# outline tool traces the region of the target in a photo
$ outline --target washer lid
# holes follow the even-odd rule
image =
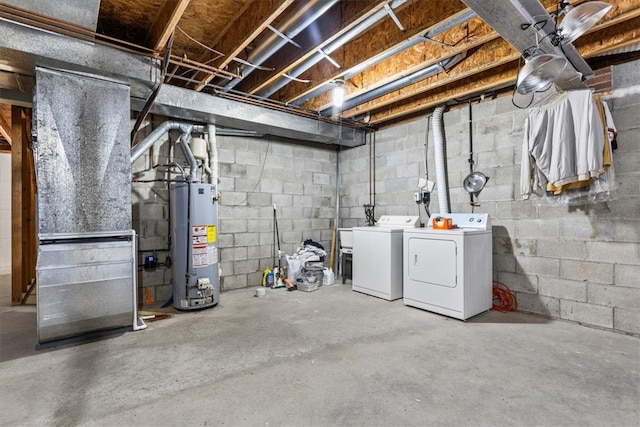
[[[419,216],[405,216],[383,215],[377,222],[377,226],[381,227],[398,228],[415,228],[419,226]]]

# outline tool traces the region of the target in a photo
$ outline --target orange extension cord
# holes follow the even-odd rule
[[[501,282],[495,281],[493,283],[493,303],[492,310],[503,312],[516,311],[517,309],[517,301],[515,293],[510,290],[507,285]]]

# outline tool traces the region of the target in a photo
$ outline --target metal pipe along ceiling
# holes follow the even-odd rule
[[[425,68],[369,91],[353,97],[344,101],[342,108],[343,112],[356,106],[387,94],[393,91],[398,90],[404,87],[451,68],[461,61],[467,54],[461,53]],[[334,107],[330,106],[319,113],[325,116],[331,115],[334,111]]]
[[[299,3],[298,7],[289,15],[283,24],[279,26],[278,30],[289,38],[293,38],[315,21],[330,8],[339,1],[337,0],[308,0]],[[247,61],[254,65],[261,65],[280,49],[289,42],[275,33],[271,33],[265,38],[261,42],[252,52],[248,57]],[[245,77],[253,72],[255,68],[245,65],[241,65],[239,74]],[[243,78],[235,78],[222,86],[226,89],[233,89]]]
[[[452,28],[477,16],[477,14],[471,10],[468,10],[456,18],[449,21],[432,29],[423,35],[412,39],[407,40],[400,44],[384,52],[379,55],[357,65],[340,75],[335,76],[347,80],[367,69],[401,52],[436,36]],[[300,98],[295,100],[289,104],[299,106],[310,99],[312,99],[332,89],[335,86],[332,84],[325,84],[308,93]]]
[[[317,51],[310,57],[301,64],[286,73],[291,77],[297,77],[310,68],[322,60],[325,56],[330,54],[362,33],[369,29],[389,14],[387,10],[382,8],[343,34],[323,48],[322,52]],[[256,93],[257,96],[268,97],[292,81],[282,76],[277,80],[264,89]],[[395,0],[389,5],[392,10],[397,8],[408,0]]]

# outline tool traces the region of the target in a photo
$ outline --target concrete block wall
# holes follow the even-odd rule
[[[519,310],[633,334],[640,333],[640,61],[611,67],[611,90],[608,101],[618,130],[618,149],[613,153],[617,188],[614,199],[604,203],[553,207],[520,198],[520,172],[523,125],[528,111],[515,108],[509,96],[472,104],[472,124],[475,167],[491,178],[479,198],[480,205],[474,211],[490,213],[493,223],[493,261],[494,279],[504,283],[517,293]],[[425,175],[424,153],[426,140],[429,178],[435,181],[432,132],[426,130],[427,118],[422,119],[378,131],[375,137],[376,217],[385,214],[410,215],[417,211],[412,197],[418,178]],[[462,181],[469,172],[469,106],[466,104],[448,109],[444,115],[449,196],[452,212],[471,212],[468,194],[462,189]],[[368,144],[341,152],[341,222],[344,227],[365,225],[363,205],[369,201],[369,157],[372,147]],[[437,192],[433,192],[430,212],[438,212]]]
[[[272,268],[277,249],[274,245],[274,207],[275,203],[281,251],[286,254],[291,254],[308,238],[322,244],[329,254],[332,236],[332,222],[335,215],[335,198],[336,152],[335,147],[326,145],[297,143],[268,138],[217,136],[221,199],[219,204],[220,264],[222,271],[221,289],[225,290],[260,285],[264,268]],[[283,257],[281,265],[286,266],[286,261]]]
[[[281,249],[284,254],[292,254],[306,238],[319,242],[329,251],[332,237],[332,222],[335,215],[335,193],[336,151],[333,146],[290,142],[267,138],[218,136],[219,176],[220,201],[218,207],[219,222],[218,227],[219,260],[221,271],[221,290],[261,285],[263,268],[273,268],[274,259],[274,203],[276,207]],[[133,164],[133,211],[134,227],[139,235],[139,265],[143,264],[145,256],[155,254],[161,264],[165,262],[170,246],[170,228],[168,184],[164,182],[141,182],[167,178],[161,170],[152,166],[166,164],[170,154],[170,146],[180,135],[171,133],[160,140]],[[139,269],[139,300],[147,304],[167,301],[172,295],[172,275],[170,267],[161,265],[153,270]],[[141,127],[139,141],[155,127],[149,122]],[[174,161],[187,165],[180,150],[176,148],[172,154]],[[156,118],[154,124],[161,122],[163,118]],[[287,266],[283,257],[281,266]]]

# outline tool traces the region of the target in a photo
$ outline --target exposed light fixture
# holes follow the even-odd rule
[[[344,80],[338,79],[334,81],[335,86],[332,93],[332,105],[337,108],[342,107],[344,101],[345,93]]]
[[[594,1],[583,3],[575,7],[570,6],[568,2],[564,0],[560,2],[560,6],[565,14],[564,18],[556,32],[557,37],[556,42],[565,45],[572,42],[584,34],[606,15],[612,7],[612,5],[603,1]]]
[[[557,54],[551,54],[540,51],[539,42],[523,52],[524,65],[518,74],[516,84],[517,91],[521,94],[525,94],[542,90],[562,78],[563,72],[569,63],[567,57]],[[604,1],[593,1],[584,3],[572,8],[567,0],[561,0],[558,5],[558,10],[566,15],[560,25],[552,32],[547,34],[544,38],[549,37],[552,45],[560,48],[572,42],[585,33],[607,14],[612,6]],[[523,24],[521,28],[525,30],[532,27],[537,31],[541,30],[546,21]]]
[[[518,74],[516,84],[518,93],[523,94],[544,90],[562,74],[568,63],[567,59],[559,55],[542,53],[536,48],[531,55],[524,54],[525,64]]]

